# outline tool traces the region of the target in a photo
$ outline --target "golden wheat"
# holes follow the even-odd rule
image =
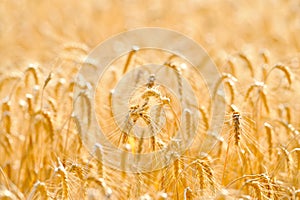
[[[72,3],[58,0],[35,2],[22,0],[2,2],[0,6],[0,22],[1,26],[0,49],[1,66],[0,71],[0,199],[139,199],[143,200],[158,199],[263,199],[300,199],[300,178],[299,87],[299,6],[297,1],[231,1],[133,1],[109,1],[103,0],[86,2],[76,0]],[[169,28],[184,33],[204,46],[220,72],[220,77],[213,81],[213,90],[209,96],[188,60],[180,58],[178,51],[162,53],[163,49],[141,49],[134,44],[131,50],[118,58],[109,67],[101,85],[108,93],[102,92],[100,101],[92,105],[94,98],[83,91],[74,98],[74,87],[85,90],[87,85],[77,84],[75,78],[80,67],[96,69],[99,64],[87,58],[92,49],[100,42],[118,32],[143,26],[151,26]],[[173,69],[175,91],[170,91],[156,80],[162,74],[145,71],[148,77],[143,86],[133,93],[127,109],[128,118],[122,131],[115,121],[113,107],[116,84],[133,69],[152,63],[164,63],[160,66]],[[94,146],[90,147],[84,141],[91,135],[84,125],[92,126],[92,112],[98,116],[99,124],[103,125],[103,131],[114,147],[123,150],[119,164],[121,171],[105,164],[108,149],[99,141],[94,141]],[[174,158],[166,167],[150,172],[129,173],[129,154],[142,166],[142,155],[167,149],[171,150],[165,159]],[[210,110],[219,97],[224,101],[230,120],[213,125],[212,117],[222,112]],[[196,136],[190,148],[180,154],[171,148],[180,140],[174,136],[186,131],[189,135],[182,135],[184,140],[190,139],[195,132]],[[190,102],[189,96],[185,96],[185,82],[189,80],[198,102]],[[202,152],[201,146],[208,136],[212,135],[216,144],[207,152]],[[194,118],[198,113],[177,107],[177,102],[193,106],[199,113],[200,119],[197,128]],[[149,126],[149,133],[143,132],[139,139],[134,133],[134,126]],[[73,115],[74,106],[82,110],[83,118]],[[162,40],[166,47],[181,47],[181,42],[172,44]],[[143,81],[144,71],[134,80],[136,85]],[[116,51],[123,48],[122,43],[115,43],[112,49]],[[219,133],[210,133],[213,126],[222,127]],[[193,66],[200,69],[208,60],[204,60],[199,66]],[[158,41],[160,36],[152,35],[153,39]],[[108,98],[105,105],[101,98]],[[246,112],[251,112],[252,116],[248,118]],[[201,77],[208,80],[212,77]],[[186,125],[182,126],[182,118]],[[145,134],[152,135],[148,139]]]

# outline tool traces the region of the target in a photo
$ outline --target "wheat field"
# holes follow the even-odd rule
[[[0,6],[0,106],[0,199],[138,199],[142,200],[185,199],[300,199],[300,135],[299,131],[300,106],[299,102],[300,94],[300,3],[296,0],[235,1],[231,0],[215,0],[209,1],[195,0],[183,1],[163,0],[144,1],[126,0],[91,0],[87,1],[67,0],[39,1],[35,0],[2,0]],[[105,149],[100,144],[92,146],[84,141],[91,141],[81,119],[73,113],[74,89],[78,84],[75,78],[80,68],[90,64],[85,59],[97,45],[115,34],[140,27],[159,27],[177,31],[191,38],[203,47],[220,72],[219,80],[214,80],[215,87],[210,97],[202,77],[193,77],[194,71],[181,60],[165,52],[137,51],[130,63],[128,54],[111,63],[111,68],[102,78],[95,96],[97,117],[105,135],[115,147],[123,150],[120,163],[122,169],[128,165],[128,153],[141,154],[164,149],[180,125],[175,119],[184,114],[188,125],[182,128],[188,132],[195,131],[196,135],[190,147],[169,164],[155,171],[131,173],[125,170],[117,170],[103,162]],[[200,118],[198,128],[187,122],[193,117],[189,111],[181,112],[178,97],[165,87],[156,87],[155,77],[148,78],[143,87],[136,89],[127,112],[129,119],[143,127],[158,119],[162,119],[160,109],[165,109],[164,116],[169,120],[155,124],[160,134],[141,139],[120,131],[114,121],[111,100],[112,90],[125,75],[124,67],[132,69],[136,66],[150,61],[165,64],[177,74],[173,81],[178,85],[178,93],[183,94],[183,78],[194,83],[191,87],[199,99],[197,109]],[[219,124],[213,124],[210,109],[217,97],[226,105],[224,120]],[[207,152],[202,151],[204,139],[212,126],[222,127],[220,134],[214,137],[215,144]],[[80,93],[82,101],[77,106],[89,116],[93,108],[91,97]],[[153,104],[159,110],[153,118],[151,111]],[[220,95],[218,89],[224,85],[225,94]],[[112,102],[122,105],[121,98]]]

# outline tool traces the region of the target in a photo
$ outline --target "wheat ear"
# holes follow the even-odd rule
[[[260,55],[261,55],[265,64],[269,64],[270,60],[270,52],[266,49],[264,49],[260,51]]]
[[[199,109],[200,112],[202,116],[203,121],[205,126],[205,130],[208,130],[210,125],[209,126],[209,121],[208,114],[204,106],[201,106]]]
[[[188,200],[192,199],[192,189],[191,191],[190,187],[186,187],[184,190],[184,200]]]
[[[233,57],[229,57],[227,60],[228,66],[229,66],[231,70],[231,74],[234,76],[236,76],[235,68],[234,59]]]
[[[238,57],[239,57],[246,62],[248,69],[250,70],[251,76],[252,77],[254,78],[254,69],[252,64],[249,58],[246,54],[242,53],[238,53]]]
[[[182,102],[183,90],[182,91],[183,83],[182,76],[182,72],[181,68],[176,65],[173,63],[166,63],[166,65],[173,69],[175,72],[178,84],[178,90],[180,98],[180,102]]]
[[[228,80],[232,83],[230,84],[234,84],[234,82],[237,82],[237,78],[232,75],[233,74],[226,73],[222,73],[222,74],[218,80],[217,81],[214,87],[214,89],[212,95],[213,93],[213,98],[214,100],[216,96],[219,88],[222,82],[224,82],[224,81]]]
[[[123,70],[123,74],[125,74],[128,70],[130,64],[134,54],[136,54],[137,51],[139,51],[139,47],[135,46],[133,46],[131,51],[130,51],[128,56]]]
[[[34,185],[33,189],[30,194],[29,193],[28,200],[29,200],[33,199],[34,193],[35,195],[38,191],[39,192],[42,198],[43,199],[48,200],[49,198],[49,196],[46,185],[44,182],[37,181]]]
[[[272,138],[273,132],[273,126],[270,124],[266,122],[265,121],[264,125],[267,137],[268,147],[269,145],[268,151],[270,160],[272,158],[273,150],[273,142]]]
[[[254,189],[256,196],[258,200],[262,200],[263,198],[263,194],[262,189],[259,182],[257,181],[251,181],[248,185]]]
[[[4,128],[7,134],[10,134],[11,133],[11,129],[12,123],[11,125],[12,119],[11,121],[10,106],[10,101],[7,99],[5,99],[2,104],[2,121],[4,125]]]
[[[227,80],[224,82],[224,86],[227,86],[230,92],[230,98],[231,96],[230,100],[229,105],[232,104],[234,104],[235,98],[235,92],[236,94],[235,89],[235,83],[231,80]]]
[[[72,43],[67,43],[63,45],[63,50],[67,51],[78,50],[85,54],[88,54],[89,50],[89,47],[83,43],[82,43],[70,42]]]
[[[69,190],[70,192],[69,185],[69,181],[68,174],[65,168],[59,159],[58,160],[59,165],[55,170],[55,172],[61,176],[62,192],[62,199],[64,200],[68,200],[69,198]]]
[[[232,119],[234,130],[235,145],[239,146],[240,141],[241,137],[241,117],[240,112],[239,112],[237,107],[236,106],[232,104],[231,106],[232,112]]]
[[[106,199],[110,199],[110,196],[111,198],[113,192],[111,188],[108,186],[107,185],[105,181],[105,179],[101,178],[98,179],[94,177],[89,176],[87,179],[88,184],[89,183],[93,182],[100,186],[103,192],[106,197]]]
[[[289,86],[290,87],[292,83],[292,74],[289,67],[284,65],[285,64],[278,63],[280,64],[277,64],[270,69],[270,70],[267,74],[265,78],[264,79],[266,83],[268,78],[268,77],[272,71],[277,69],[278,70],[282,71],[284,74],[288,82]]]
[[[281,147],[282,152],[286,159],[286,163],[288,174],[289,178],[290,177],[292,176],[292,172],[293,160],[290,153],[285,147]]]
[[[290,153],[292,153],[296,152],[297,156],[297,162],[298,160],[297,164],[297,168],[300,172],[300,148],[294,148],[293,151],[292,149]]]
[[[38,81],[38,76],[37,67],[35,66],[30,66],[26,69],[25,74],[24,72],[26,86],[30,85],[29,84],[28,79],[28,74],[32,74],[32,75],[34,79],[35,85],[38,85],[39,79]]]
[[[104,178],[103,157],[103,149],[102,145],[98,144],[96,144],[95,147],[96,148],[95,151],[95,155],[97,158],[97,169],[98,175],[102,178]]]

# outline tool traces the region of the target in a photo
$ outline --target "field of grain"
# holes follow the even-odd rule
[[[255,0],[251,1],[215,0],[160,1],[110,0],[55,0],[49,1],[27,0],[2,0],[0,7],[0,199],[139,199],[143,200],[184,199],[300,199],[300,116],[300,37],[300,2],[296,0]],[[180,59],[163,52],[137,51],[129,62],[129,55],[124,55],[111,63],[111,67],[98,83],[98,90],[94,97],[81,93],[74,98],[74,88],[79,87],[75,77],[81,68],[91,64],[85,59],[97,45],[113,35],[129,30],[144,27],[159,27],[177,31],[191,38],[203,47],[220,72],[219,79],[213,81],[215,86],[210,97],[201,76],[193,77],[194,71]],[[137,65],[149,62],[149,60],[166,66],[174,71],[175,77],[172,81],[178,86],[178,94],[184,93],[183,79],[189,80],[197,98],[198,127],[188,123],[192,116],[191,111],[181,112],[179,104],[181,100],[166,87],[157,87],[153,77],[148,77],[141,87],[136,89],[126,111],[131,121],[145,127],[154,122],[159,134],[140,139],[120,130],[114,117],[121,107],[114,110],[109,102],[122,105],[121,98],[111,101],[112,89],[126,77],[124,66],[132,69]],[[154,161],[161,167],[155,170],[128,172],[128,154],[139,155],[164,149],[173,138],[173,133],[179,130],[196,133],[191,146],[181,154],[176,154],[174,161],[165,165],[159,160]],[[104,162],[110,149],[100,144],[90,145],[93,140],[85,125],[90,123],[89,115],[96,110],[98,122],[105,136],[115,148],[123,149],[119,165],[123,170],[117,170]],[[211,107],[217,99],[223,102],[226,107],[223,122],[213,125]],[[88,118],[82,120],[74,112],[73,105],[81,108]],[[176,121],[183,114],[188,125],[182,126]],[[150,112],[154,104],[159,112],[156,120]],[[210,131],[213,126],[221,127],[219,135],[214,135]],[[207,147],[206,138],[214,138],[214,145]],[[160,123],[156,121],[163,114],[166,120]],[[225,94],[219,92],[224,85]]]

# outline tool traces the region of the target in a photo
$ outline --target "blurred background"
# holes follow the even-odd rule
[[[50,1],[28,0],[2,0],[0,7],[0,47],[1,69],[20,68],[33,61],[48,64],[56,58],[62,45],[69,42],[76,42],[84,44],[91,49],[104,40],[113,35],[133,28],[153,26],[172,29],[180,32],[192,38],[205,48],[216,63],[222,65],[227,56],[238,51],[247,51],[258,52],[263,49],[268,49],[277,60],[298,54],[300,46],[300,0],[267,0],[263,1],[257,0],[250,1],[214,0],[209,1],[203,0],[176,1],[172,0],[148,0],[142,1],[126,0],[122,1],[114,0],[91,0],[87,1],[75,0],[54,0]]]

